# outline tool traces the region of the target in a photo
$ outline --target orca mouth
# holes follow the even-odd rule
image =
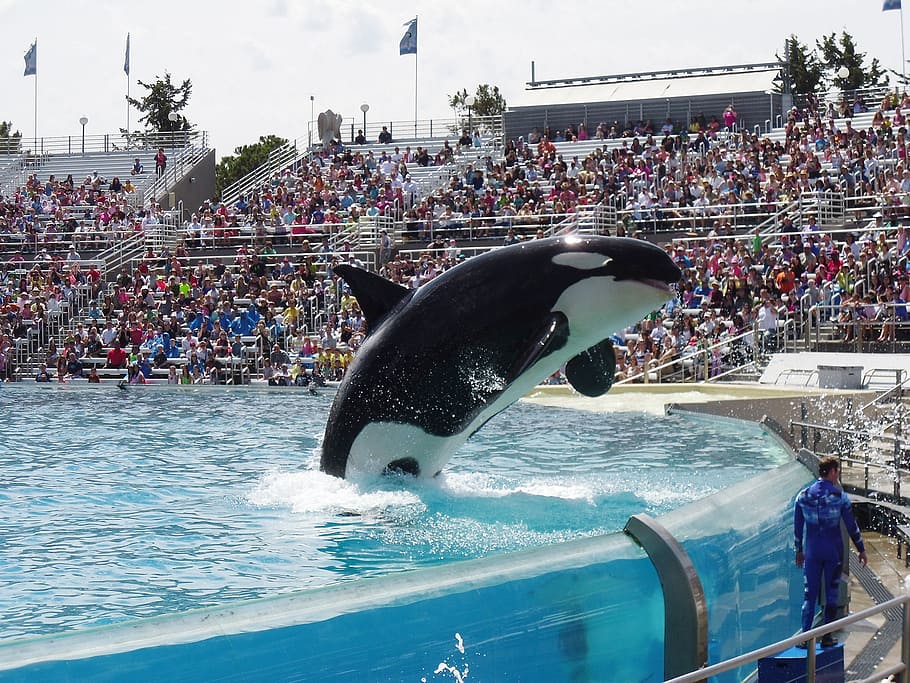
[[[669,283],[663,280],[651,278],[643,278],[638,281],[655,288],[669,295],[673,293],[672,286],[673,283]]]

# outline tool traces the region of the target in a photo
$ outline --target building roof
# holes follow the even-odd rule
[[[746,72],[724,73],[708,73],[701,71],[689,76],[682,72],[677,75],[660,78],[636,78],[596,81],[582,79],[548,83],[547,87],[531,87],[522,92],[510,105],[510,109],[545,105],[549,106],[614,101],[636,101],[666,98],[670,99],[732,93],[773,91],[777,84],[773,81],[779,74],[779,67],[769,67]]]

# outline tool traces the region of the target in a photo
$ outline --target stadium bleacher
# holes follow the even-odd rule
[[[900,237],[905,203],[889,194],[887,171],[900,168],[904,158],[895,143],[875,146],[877,170],[869,177],[858,152],[872,145],[814,129],[831,123],[798,112],[800,119],[761,135],[755,131],[719,130],[701,147],[681,147],[675,137],[681,167],[659,175],[664,135],[603,140],[555,141],[549,149],[520,140],[485,139],[482,148],[447,146],[444,138],[352,146],[331,154],[309,154],[259,172],[233,201],[207,202],[182,228],[161,234],[148,254],[141,229],[131,236],[132,252],[114,263],[107,252],[98,264],[108,288],[122,267],[139,276],[128,280],[128,301],[112,313],[115,319],[157,314],[167,288],[181,293],[182,309],[168,313],[179,335],[198,309],[217,319],[219,304],[234,309],[253,304],[268,325],[265,335],[240,334],[239,353],[224,357],[232,372],[215,373],[221,382],[261,377],[266,349],[275,342],[291,353],[302,347],[304,337],[324,337],[321,350],[341,344],[346,359],[360,339],[345,323],[352,321],[352,300],[332,274],[332,264],[344,260],[362,264],[408,286],[417,286],[472,253],[506,242],[569,231],[627,234],[667,241],[674,254],[689,262],[682,304],[659,327],[678,336],[675,326],[687,312],[693,329],[678,333],[680,355],[692,345],[718,341],[734,324],[729,302],[738,283],[745,283],[756,306],[769,294],[777,310],[779,334],[793,342],[811,330],[818,344],[844,328],[835,314],[835,281],[808,272],[818,291],[789,296],[777,286],[775,265],[785,265],[789,247],[807,242],[813,251],[824,247],[816,228],[805,228],[810,215],[833,240],[831,247],[842,252],[847,233],[863,236],[868,225],[883,242],[860,275],[867,296],[872,271],[906,272],[906,241]],[[672,179],[685,189],[712,178],[704,160],[723,163],[722,180],[764,188],[777,185],[780,195],[756,208],[738,188],[722,202],[689,205],[649,204],[645,188],[659,197]],[[81,274],[69,272],[71,287],[58,341],[63,343],[74,319],[86,324],[85,311],[93,298]],[[651,376],[634,357],[642,331],[630,328],[618,341],[623,375],[631,379]],[[18,365],[31,373],[49,332],[30,332],[16,342]],[[129,152],[85,159],[100,173],[133,162]],[[717,293],[708,298],[715,323],[706,326],[707,311],[691,296],[703,277]],[[854,114],[851,127],[868,137],[886,136],[872,127],[874,111]],[[405,156],[396,163],[381,162],[382,157],[407,153],[425,146],[432,162],[424,166]],[[706,269],[701,252],[709,253],[719,245],[728,263],[720,270]],[[827,188],[799,179],[809,157],[818,160],[814,181],[825,180]],[[689,361],[678,365],[693,375],[714,373],[713,364]],[[11,269],[6,263],[7,278],[27,276],[37,264],[25,261]],[[735,267],[747,251],[754,257],[748,278]],[[41,170],[67,174],[79,165],[70,160]],[[834,163],[841,152],[849,159],[849,176],[837,172]],[[751,177],[744,171],[755,155],[766,156]],[[885,211],[889,223],[877,229],[871,214]],[[907,333],[903,322],[897,323],[892,345]],[[898,303],[874,302],[878,309],[898,311]],[[154,294],[143,304],[138,298],[143,284]],[[335,369],[335,358],[323,357],[316,365]],[[413,197],[400,192],[407,173]],[[806,147],[821,134],[828,143]],[[754,330],[756,318],[737,328]],[[149,375],[160,382],[161,369]],[[844,119],[832,124],[843,130]],[[832,155],[832,143],[842,151]]]

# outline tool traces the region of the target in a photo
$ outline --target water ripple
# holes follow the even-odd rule
[[[620,528],[630,514],[644,511],[657,515],[724,487],[762,467],[777,465],[784,456],[772,441],[742,428],[630,413],[600,415],[520,403],[494,419],[459,452],[439,479],[428,483],[390,477],[366,487],[325,475],[316,469],[316,454],[332,396],[256,390],[118,391],[112,388],[2,387],[0,398],[6,428],[0,454],[0,611],[4,616],[3,638],[62,631],[261,596],[436,563],[542,545]]]

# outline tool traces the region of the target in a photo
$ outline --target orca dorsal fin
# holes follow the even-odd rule
[[[566,366],[566,375],[567,379],[574,389],[584,395],[591,397],[597,397],[607,392],[613,384],[616,368],[615,353],[611,339],[606,339],[580,353],[571,359]]]
[[[333,268],[333,272],[342,277],[350,287],[365,317],[368,327],[368,331],[372,331],[385,315],[412,293],[404,287],[363,269],[341,263]]]

